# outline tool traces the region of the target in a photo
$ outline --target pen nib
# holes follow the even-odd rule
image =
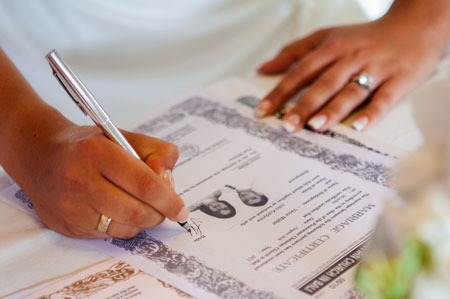
[[[178,224],[182,227],[188,232],[192,235],[192,232],[190,222],[189,224],[188,220],[187,220],[183,222],[178,222]]]

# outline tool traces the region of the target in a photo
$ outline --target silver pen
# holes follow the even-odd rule
[[[92,94],[73,71],[64,62],[59,56],[55,49],[53,50],[45,56],[49,63],[54,75],[75,103],[85,115],[90,117],[93,121],[102,131],[106,137],[115,142],[121,146],[135,157],[140,160],[139,156],[123,135],[113,123],[107,114]],[[178,222],[185,230],[191,233],[191,229],[188,219],[184,222]]]

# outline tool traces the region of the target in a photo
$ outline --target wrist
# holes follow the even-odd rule
[[[0,125],[0,163],[5,170],[13,179],[19,183],[27,173],[36,169],[45,158],[51,156],[51,146],[55,141],[59,132],[74,124],[60,114],[57,110],[43,102],[25,107],[19,107],[12,113]]]
[[[424,0],[396,0],[385,16],[376,21],[388,25],[387,30],[396,29],[403,35],[407,35],[420,36],[432,45],[438,45],[443,49],[450,39],[450,2],[443,0],[428,1]]]
[[[27,165],[26,161],[29,157],[38,155],[52,139],[55,133],[66,126],[73,125],[70,121],[65,118],[56,110],[44,102],[40,98],[8,58],[4,52],[0,50],[0,157],[0,165],[15,179],[15,175],[31,170],[21,168]]]

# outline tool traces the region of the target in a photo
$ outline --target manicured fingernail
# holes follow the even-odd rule
[[[300,118],[299,115],[295,114],[292,114],[283,120],[282,126],[287,132],[292,133],[296,130],[300,122]]]
[[[163,180],[167,182],[172,189],[175,189],[174,181],[172,171],[168,169],[167,168],[164,172],[163,170],[162,176],[161,176]]]
[[[179,222],[183,222],[187,221],[189,217],[189,213],[187,209],[185,208],[187,207],[183,207],[178,214],[176,218],[176,221]]]
[[[327,117],[324,115],[318,115],[316,116],[315,116],[308,121],[308,125],[314,129],[314,130],[318,130],[324,125],[327,120]]]
[[[368,118],[365,116],[363,116],[353,122],[352,126],[355,130],[360,131],[361,131],[367,126],[368,122]]]
[[[257,118],[261,118],[267,115],[270,108],[271,108],[272,104],[269,100],[264,100],[259,103],[254,112],[254,113]]]

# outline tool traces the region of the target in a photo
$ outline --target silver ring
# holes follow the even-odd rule
[[[97,230],[102,233],[106,233],[110,224],[111,220],[111,218],[106,216],[102,214],[100,218],[99,222],[97,226]]]
[[[353,76],[350,81],[351,82],[355,82],[360,86],[368,90],[369,92],[372,91],[373,86],[374,82],[374,77],[366,73],[361,73],[361,74]]]

